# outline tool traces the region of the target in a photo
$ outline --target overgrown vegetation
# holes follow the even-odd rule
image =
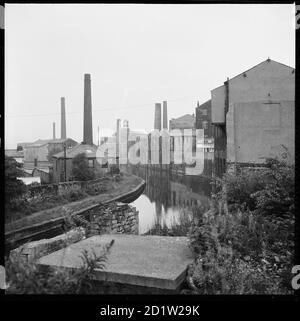
[[[95,174],[94,170],[90,167],[89,166],[89,161],[85,154],[86,153],[81,153],[77,155],[72,159],[72,174],[73,180],[82,181],[92,180],[95,178]]]
[[[7,294],[94,294],[99,292],[94,281],[96,269],[101,270],[105,267],[105,263],[107,259],[107,255],[113,243],[113,241],[105,246],[101,254],[96,254],[93,249],[89,250],[85,249],[81,254],[82,264],[78,269],[66,270],[62,268],[48,269],[47,270],[38,265],[36,259],[28,260],[20,255],[11,257],[6,264],[6,273],[8,289],[6,291]]]
[[[43,198],[36,197],[31,198],[27,198],[25,194],[21,195],[17,198],[12,199],[8,202],[5,203],[6,209],[5,215],[6,219],[6,223],[29,215],[33,213],[52,208],[54,207],[83,199],[90,195],[84,190],[71,188],[65,190],[59,194],[55,195],[49,195],[49,197]]]
[[[202,216],[192,226],[189,234],[191,247],[196,255],[195,263],[190,267],[188,279],[190,290],[185,290],[186,293],[207,294],[285,294],[292,293],[291,285],[294,245],[294,167],[271,159],[264,170],[242,170],[237,174],[226,174],[219,183],[217,191],[214,196],[210,210]]]
[[[38,257],[33,257],[22,256],[21,252],[16,252],[7,259],[5,264],[6,272],[6,283],[8,287],[6,291],[7,294],[97,294],[101,290],[97,286],[97,282],[95,282],[95,276],[96,270],[103,270],[110,250],[114,243],[114,239],[103,247],[101,253],[97,254],[93,248],[84,249],[80,256],[82,263],[80,267],[75,269],[53,268],[46,268],[38,265]],[[66,224],[65,227],[66,232],[72,230],[77,229],[78,225],[85,227],[85,234],[89,236],[93,235],[92,224],[82,218],[76,216],[72,216],[67,210],[65,217]],[[66,248],[69,244],[67,240],[64,245]]]

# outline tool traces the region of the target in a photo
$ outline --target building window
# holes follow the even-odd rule
[[[88,162],[88,164],[90,168],[94,168],[94,159],[89,159]]]
[[[201,111],[202,115],[208,116],[207,115],[207,109],[202,109]]]
[[[203,129],[207,129],[208,127],[208,122],[207,121],[203,121],[202,124]]]

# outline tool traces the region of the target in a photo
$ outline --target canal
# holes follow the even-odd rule
[[[211,178],[208,176],[194,176],[176,172],[168,167],[164,167],[152,165],[141,165],[131,166],[126,170],[129,172],[142,178],[146,181],[146,186],[143,194],[138,199],[131,203],[139,212],[139,234],[147,233],[151,228],[157,224],[170,228],[175,223],[179,223],[183,216],[190,216],[194,208],[208,209],[211,192]]]

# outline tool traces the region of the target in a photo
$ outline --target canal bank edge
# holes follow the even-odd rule
[[[58,217],[50,219],[24,227],[10,230],[5,232],[5,243],[6,251],[29,241],[40,240],[38,239],[53,237],[62,233],[62,226],[64,223],[64,213]],[[90,210],[92,210],[100,205],[104,205],[113,202],[118,202],[129,203],[133,201],[141,195],[145,189],[146,183],[143,179],[134,175],[126,175],[134,178],[137,182],[137,184],[128,190],[122,193],[118,192],[104,193],[95,197],[87,198],[92,201],[102,196],[103,201],[99,200],[96,203],[73,212],[71,215],[77,215],[84,216],[88,214]],[[63,210],[63,208],[68,208],[72,209],[72,206],[85,202],[86,202],[86,199],[78,202],[73,202],[63,206],[58,207],[57,210]],[[123,187],[128,187],[128,181],[127,184],[123,184]],[[113,194],[119,195],[117,197]]]

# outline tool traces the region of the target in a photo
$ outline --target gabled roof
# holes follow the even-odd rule
[[[179,117],[175,119],[176,118],[172,118],[171,121],[176,121],[191,120],[195,120],[195,116],[190,114],[186,114],[184,115]]]
[[[210,107],[211,107],[211,99],[207,101],[200,105],[195,108],[197,109],[206,109]]]
[[[268,58],[268,59],[263,61],[252,67],[246,70],[231,78],[229,78],[229,82],[230,81],[256,68],[263,64],[271,62],[275,63],[290,69],[291,71],[296,69],[294,68],[284,64]],[[224,82],[223,84],[219,86],[214,88],[213,90],[218,88],[224,86]]]
[[[39,139],[36,141],[30,144],[30,148],[31,146],[33,147],[38,146],[42,146],[49,143],[63,143],[69,140],[73,140],[71,138],[68,138],[64,139]]]
[[[97,146],[95,145],[83,144],[79,144],[75,146],[66,150],[66,158],[73,158],[77,155],[81,153],[85,153],[88,159],[89,158],[96,158]],[[64,158],[64,151],[62,151],[52,156],[52,157],[59,158]]]

